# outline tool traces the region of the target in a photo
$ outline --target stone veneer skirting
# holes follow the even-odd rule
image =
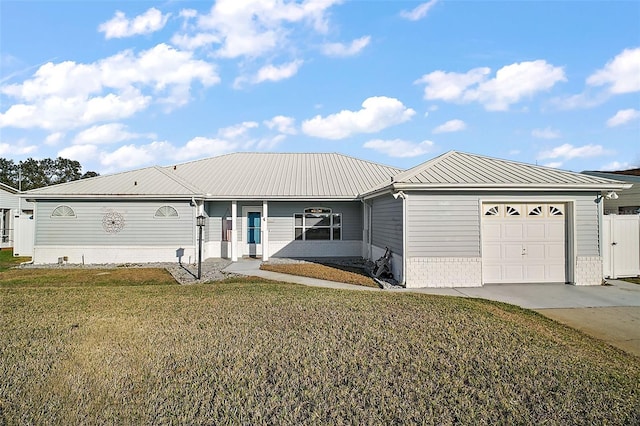
[[[603,280],[603,267],[602,258],[598,256],[593,256],[589,257],[585,256],[579,256],[576,258],[575,273],[575,285],[601,285]]]
[[[480,257],[432,257],[428,258],[420,257],[410,257],[407,261],[407,273],[406,288],[434,287],[482,287],[482,261]]]

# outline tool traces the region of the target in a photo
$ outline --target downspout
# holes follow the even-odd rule
[[[401,198],[403,203],[402,210],[402,249],[403,253],[402,272],[402,281],[401,285],[406,288],[407,259],[407,198],[407,194],[402,191],[397,192],[392,194],[394,198]]]
[[[366,256],[367,260],[371,260],[372,247],[371,236],[371,222],[372,224],[371,215],[371,208],[367,203],[365,199],[361,198],[360,200],[363,206],[363,225],[366,220]],[[362,236],[365,238],[365,235]]]

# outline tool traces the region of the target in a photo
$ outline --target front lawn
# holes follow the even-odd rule
[[[0,250],[0,272],[5,271],[18,265],[23,262],[27,262],[32,258],[28,257],[14,257],[12,249],[6,249],[4,250]]]
[[[379,288],[378,284],[362,270],[355,268],[348,268],[344,266],[334,265],[327,265],[308,262],[310,263],[301,263],[279,264],[262,263],[260,269],[270,271],[288,274],[320,279],[363,286]]]
[[[634,424],[640,419],[640,359],[531,312],[508,305],[480,300],[414,294],[353,292],[243,279],[186,286],[172,284],[126,285],[139,271],[131,268],[130,276],[101,286],[51,283],[41,276],[36,284],[21,284],[7,279],[0,287],[0,424],[423,424]]]

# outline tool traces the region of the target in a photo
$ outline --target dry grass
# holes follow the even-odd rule
[[[412,294],[351,292],[247,280],[198,285],[81,286],[0,286],[0,424],[399,424],[636,424],[640,419],[640,360],[530,311],[487,301]]]
[[[260,269],[276,272],[313,278],[358,285],[372,287],[379,287],[377,283],[368,275],[352,270],[347,270],[343,267],[331,266],[314,263],[274,264],[263,263]]]
[[[640,277],[632,277],[630,278],[623,278],[622,280],[632,283],[636,284],[640,284]]]
[[[0,250],[0,272],[1,272],[14,267],[20,264],[20,263],[29,261],[32,258],[28,257],[14,257],[12,249],[7,249],[3,250]]]
[[[82,268],[65,268],[56,269],[11,269],[0,273],[0,287],[53,287],[102,286],[124,285],[128,286],[143,285],[160,285],[175,284],[174,278],[163,268],[120,268],[104,269]]]

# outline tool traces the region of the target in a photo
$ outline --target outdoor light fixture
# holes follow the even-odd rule
[[[618,196],[616,192],[614,191],[610,191],[606,194],[605,198],[607,199],[611,199],[615,200],[618,199]]]
[[[198,228],[198,243],[199,241],[198,248],[198,270],[197,279],[200,280],[201,278],[202,254],[203,229],[205,225],[206,221],[206,217],[201,214],[196,217],[196,224]]]

